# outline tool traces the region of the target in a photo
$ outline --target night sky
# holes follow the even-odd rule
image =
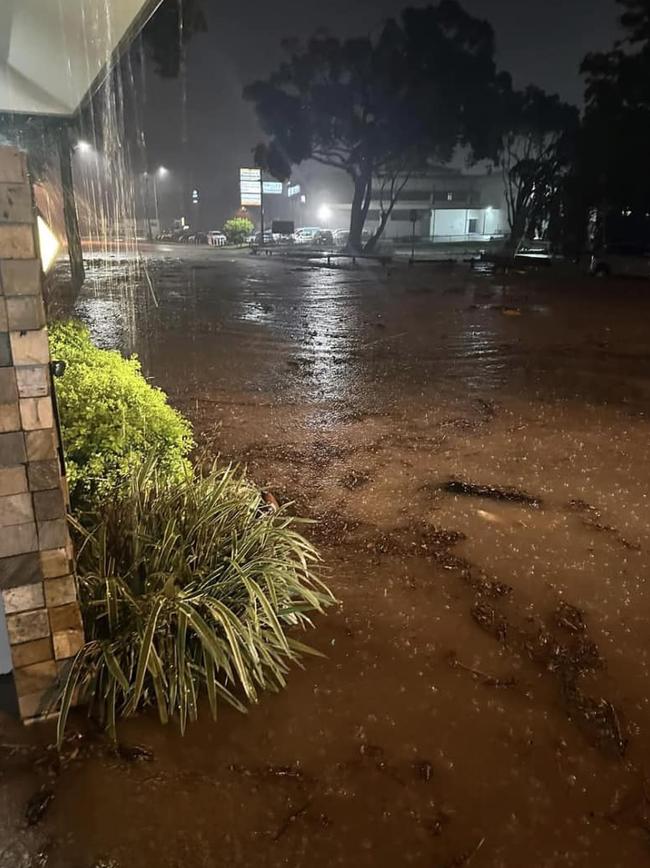
[[[165,164],[175,173],[185,162],[191,169],[191,184],[199,188],[204,220],[219,226],[237,205],[237,167],[249,164],[251,149],[261,136],[252,108],[240,97],[244,84],[269,74],[281,59],[280,41],[285,37],[307,38],[320,26],[339,36],[373,34],[387,17],[398,15],[405,3],[394,0],[245,0],[239,3],[207,0],[208,33],[197,35],[189,45],[186,81],[187,103],[183,113],[181,82],[162,80],[149,71],[143,116],[150,165]],[[584,86],[577,70],[586,52],[610,47],[617,34],[616,20],[620,7],[612,0],[547,0],[533,8],[521,0],[464,0],[463,6],[472,14],[488,19],[495,29],[498,65],[512,72],[516,86],[535,83],[580,106]],[[187,146],[182,145],[183,114],[186,118]]]

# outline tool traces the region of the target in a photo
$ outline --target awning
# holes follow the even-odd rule
[[[74,114],[86,97],[105,76],[117,54],[136,34],[162,0],[0,0],[0,112],[63,116]]]

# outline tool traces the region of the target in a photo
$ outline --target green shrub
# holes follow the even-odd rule
[[[252,234],[254,230],[254,224],[248,218],[231,218],[223,225],[224,233],[231,244],[243,244],[248,236]]]
[[[156,459],[161,473],[177,478],[185,473],[188,467],[187,456],[193,445],[191,427],[182,415],[168,405],[165,393],[153,387],[144,379],[138,358],[125,359],[118,352],[99,349],[92,342],[88,331],[80,322],[54,322],[50,328],[50,345],[52,357],[66,362],[66,372],[56,382],[56,387],[72,502],[78,503],[109,493],[147,460]]]
[[[196,719],[200,694],[204,690],[214,717],[220,700],[245,712],[245,701],[256,702],[260,690],[284,687],[288,665],[310,650],[286,630],[311,625],[309,615],[333,603],[332,595],[311,571],[319,555],[296,530],[298,520],[265,506],[258,490],[237,470],[227,467],[169,484],[152,464],[144,466],[114,498],[107,499],[77,526],[80,597],[87,642],[71,665],[60,701],[59,738],[63,736],[70,703],[76,689],[115,739],[117,717],[154,704],[163,723],[175,716],[183,732],[187,719]]]

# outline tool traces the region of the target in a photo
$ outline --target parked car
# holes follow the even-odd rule
[[[613,275],[631,277],[650,278],[650,246],[636,243],[621,242],[623,243],[611,243],[604,246],[598,251],[592,254],[589,269],[591,276],[604,277]]]
[[[314,243],[319,246],[334,247],[334,239],[332,231],[328,230],[319,230],[314,240]]]
[[[340,247],[344,247],[348,244],[349,238],[350,233],[348,229],[338,229],[333,231],[333,235],[334,243]]]
[[[227,244],[227,239],[226,235],[222,232],[217,230],[212,230],[207,233],[207,243],[212,246],[223,246]]]
[[[264,245],[272,245],[276,243],[280,236],[274,235],[271,230],[265,230],[264,235]],[[255,244],[260,245],[262,242],[262,235],[259,231],[255,236]]]
[[[313,244],[315,241],[320,231],[321,231],[319,227],[305,227],[299,228],[295,231],[294,239],[296,244]]]

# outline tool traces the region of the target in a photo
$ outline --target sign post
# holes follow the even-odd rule
[[[414,263],[415,241],[416,233],[416,223],[418,219],[418,211],[413,208],[410,212],[410,220],[412,224],[412,234],[411,257],[409,263],[412,266]]]
[[[283,182],[273,181],[264,181],[261,169],[240,168],[240,199],[242,207],[260,207],[260,221],[261,235],[260,246],[264,246],[265,241],[264,236],[265,228],[264,195],[282,195],[284,187]]]

